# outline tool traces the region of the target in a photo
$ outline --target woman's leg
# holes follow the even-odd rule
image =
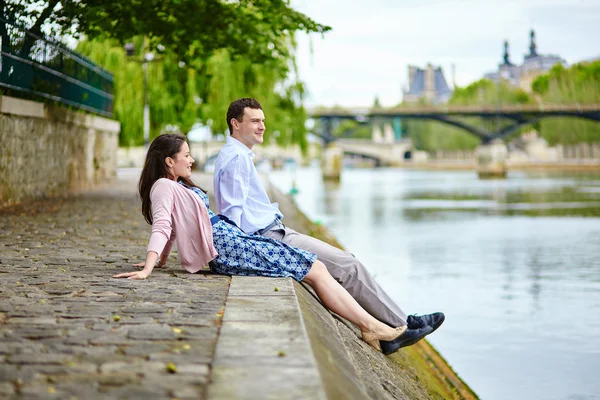
[[[320,299],[327,308],[356,325],[361,331],[363,335],[363,339],[379,350],[378,340],[391,340],[401,334],[406,330],[406,326],[395,329],[379,321],[365,311],[356,301],[329,273],[323,263],[317,260],[312,266],[310,270],[303,280],[311,286],[315,291]]]

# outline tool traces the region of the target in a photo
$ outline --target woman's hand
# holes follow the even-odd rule
[[[113,278],[126,278],[136,280],[146,279],[151,273],[158,259],[158,253],[153,251],[147,251],[146,261],[143,263],[133,264],[134,267],[145,267],[140,271],[124,273],[113,276]]]
[[[140,271],[137,271],[119,274],[112,277],[115,278],[126,278],[134,280],[139,280],[146,279],[149,275],[150,273],[144,270]]]

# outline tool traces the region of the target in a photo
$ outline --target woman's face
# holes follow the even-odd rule
[[[191,168],[195,160],[191,157],[189,147],[187,142],[183,142],[179,152],[172,157],[167,157],[165,161],[169,170],[170,174],[170,178],[176,181],[181,177],[186,178],[190,178],[192,173]]]

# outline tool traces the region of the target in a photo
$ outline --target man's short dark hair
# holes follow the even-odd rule
[[[253,109],[258,109],[262,110],[262,107],[258,101],[252,98],[241,98],[232,102],[229,106],[227,113],[227,124],[229,129],[230,135],[234,132],[233,131],[231,123],[231,119],[234,118],[240,122],[242,122],[244,113],[244,109],[247,107]]]

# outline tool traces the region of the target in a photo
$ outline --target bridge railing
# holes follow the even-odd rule
[[[113,78],[111,74],[83,56],[52,40],[35,35],[15,23],[0,17],[0,88],[6,93],[19,97],[40,97],[106,116],[111,117],[113,109]]]
[[[554,112],[600,112],[600,104],[528,104],[524,105],[505,105],[501,106],[485,105],[459,105],[403,107],[385,108],[361,108],[357,107],[341,108],[316,108],[307,110],[309,116],[314,117],[326,116],[331,117],[374,116],[379,116],[392,115],[396,116],[422,114],[456,114],[501,113]]]

